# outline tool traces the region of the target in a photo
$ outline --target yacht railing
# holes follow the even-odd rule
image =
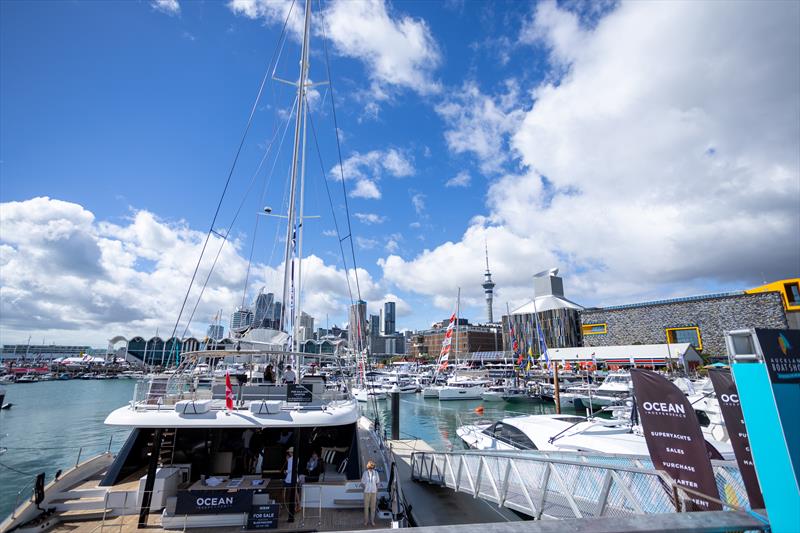
[[[642,458],[604,454],[574,454],[542,452],[483,452],[416,452],[412,454],[412,479],[434,483],[487,500],[537,518],[573,518],[635,515],[681,511],[693,496],[676,484],[666,473],[656,470]],[[733,462],[714,461],[714,469],[723,505],[731,509],[746,508],[748,502],[741,476]]]
[[[151,410],[171,409],[177,402],[185,400],[212,400],[211,410],[225,409],[224,389],[220,392],[222,385],[216,384],[209,388],[199,388],[190,380],[182,382],[161,376],[154,376],[136,383],[130,408],[138,411]],[[277,400],[282,402],[281,409],[319,409],[326,406],[332,407],[351,400],[351,394],[346,390],[331,389],[325,388],[321,391],[312,392],[312,401],[308,404],[300,404],[286,401],[286,385],[244,384],[234,383],[232,387],[234,398],[235,409],[244,408],[252,401],[269,400]]]

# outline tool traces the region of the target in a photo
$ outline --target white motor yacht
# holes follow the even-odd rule
[[[480,379],[469,379],[454,377],[448,380],[447,385],[440,387],[438,391],[438,397],[440,401],[482,399],[482,395],[486,389],[492,385],[492,381]]]
[[[482,450],[542,450],[607,453],[648,456],[649,454],[644,437],[639,426],[632,426],[629,421],[622,419],[585,418],[580,416],[552,414],[548,415],[530,415],[505,418],[497,422],[466,425],[459,427],[456,432],[467,447]],[[733,458],[733,451],[730,444],[710,439],[706,436],[710,444],[726,459]]]

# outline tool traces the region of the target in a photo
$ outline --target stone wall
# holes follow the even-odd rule
[[[699,328],[704,354],[722,356],[726,354],[724,331],[754,327],[783,329],[789,327],[780,294],[776,292],[761,293],[734,295],[686,301],[649,304],[621,309],[588,309],[581,312],[581,324],[607,324],[607,334],[583,335],[583,346],[600,346],[666,343],[666,328],[694,326]]]

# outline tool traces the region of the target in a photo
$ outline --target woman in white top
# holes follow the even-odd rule
[[[379,480],[379,476],[375,469],[375,462],[370,459],[367,463],[367,468],[364,472],[361,479],[361,485],[363,486],[364,506],[364,525],[370,524],[375,525],[374,519],[376,510],[377,492],[377,487]]]

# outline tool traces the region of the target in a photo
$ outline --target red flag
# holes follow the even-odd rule
[[[231,383],[230,378],[229,372],[226,372],[225,389],[226,410],[232,411],[234,408],[233,392]]]

